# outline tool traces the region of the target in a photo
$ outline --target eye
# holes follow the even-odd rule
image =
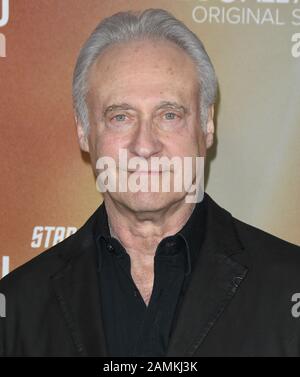
[[[111,119],[113,119],[117,121],[117,122],[121,122],[126,120],[126,115],[124,114],[118,114]]]
[[[174,120],[177,116],[178,115],[172,112],[168,112],[164,114],[165,119],[168,120]]]

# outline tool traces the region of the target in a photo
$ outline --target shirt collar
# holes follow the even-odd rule
[[[196,203],[192,213],[186,223],[178,233],[184,241],[188,250],[190,272],[192,271],[195,265],[196,260],[200,252],[201,247],[205,236],[206,226],[207,199],[207,197],[205,193],[203,199],[200,203]]]

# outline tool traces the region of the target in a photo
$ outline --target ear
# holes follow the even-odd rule
[[[208,110],[208,115],[206,127],[205,139],[206,147],[207,149],[211,147],[213,143],[214,139],[214,119],[213,121],[214,113],[214,107],[215,106],[211,105]]]
[[[85,152],[89,152],[89,147],[87,138],[86,133],[81,123],[78,119],[76,115],[75,116],[75,120],[77,132],[80,149]]]

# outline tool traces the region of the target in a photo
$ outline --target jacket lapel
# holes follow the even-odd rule
[[[201,345],[218,319],[221,317],[224,310],[238,290],[240,285],[247,273],[248,269],[233,259],[233,255],[241,253],[243,248],[235,232],[232,216],[228,212],[221,208],[206,194],[208,202],[207,209],[207,216],[206,235],[188,288],[185,295],[175,328],[170,340],[167,356],[193,356],[195,352]]]
[[[77,355],[84,356],[107,356],[107,352],[104,333],[100,306],[99,285],[96,264],[96,258],[95,245],[91,228],[94,222],[95,214],[90,219],[87,224],[74,235],[74,240],[70,245],[68,250],[63,250],[62,257],[65,262],[64,267],[51,278],[53,288],[58,301],[59,306],[76,351]]]

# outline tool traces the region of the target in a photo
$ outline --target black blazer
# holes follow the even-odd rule
[[[286,242],[233,218],[230,213],[220,207],[208,196],[207,217],[207,233],[179,314],[178,320],[170,340],[167,356],[300,356],[300,318],[295,318],[292,314],[292,296],[296,293],[300,293],[300,252],[298,247]],[[77,233],[17,269],[0,281],[0,292],[6,295],[7,305],[7,317],[0,319],[0,355],[13,356],[107,356],[104,331],[102,324],[98,282],[95,257],[95,246],[92,231],[98,209]]]

